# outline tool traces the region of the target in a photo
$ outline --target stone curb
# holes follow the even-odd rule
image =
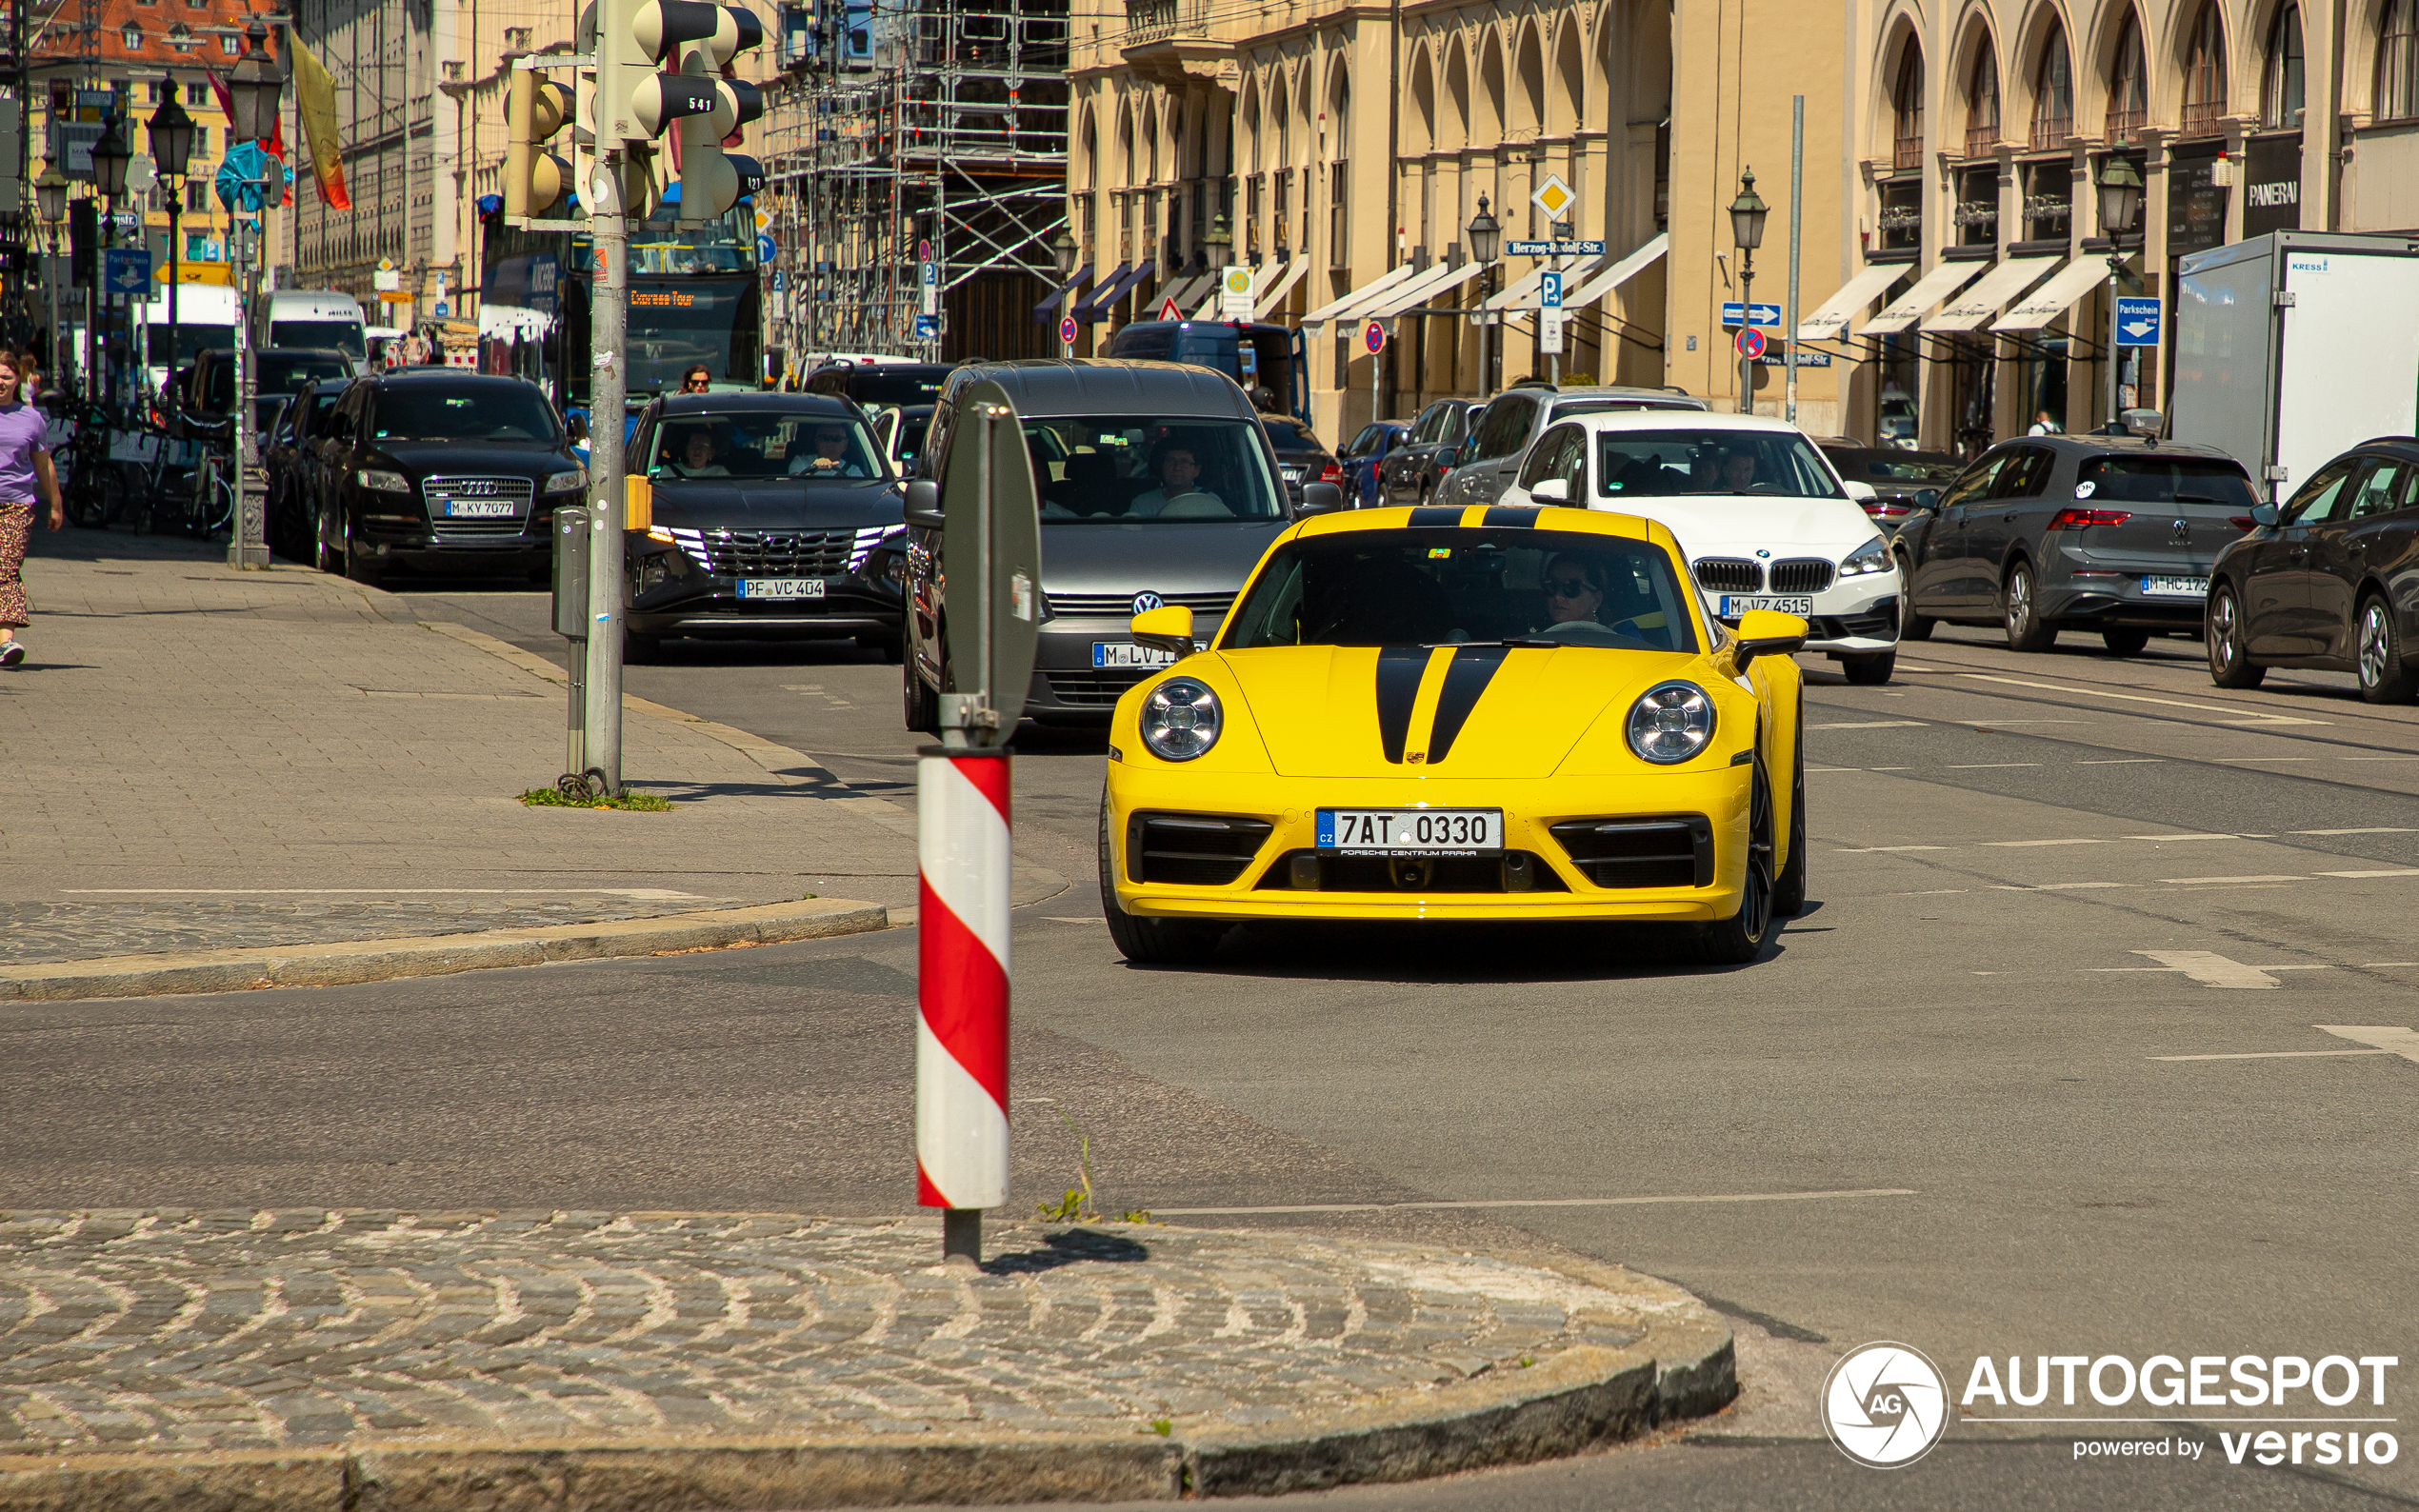
[[[502,967],[800,941],[882,929],[890,926],[890,911],[878,905],[845,899],[821,899],[628,920],[330,944],[161,953],[0,966],[0,1002],[30,1002],[228,992],[266,987],[320,987]]]
[[[1357,1483],[1399,1482],[1562,1457],[1721,1408],[1738,1393],[1729,1327],[1685,1291],[1648,1277],[1559,1255],[1504,1256],[1616,1292],[1650,1317],[1647,1336],[1626,1349],[1576,1346],[1517,1372],[1490,1373],[1433,1389],[1411,1403],[1337,1410],[1271,1434],[1244,1428],[1153,1437],[950,1431],[899,1437],[859,1435],[515,1442],[395,1442],[356,1450],[0,1457],[0,1512],[689,1512],[692,1509],[809,1509],[938,1503],[1141,1501],[1275,1494]]]

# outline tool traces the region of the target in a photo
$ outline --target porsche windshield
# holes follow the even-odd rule
[[[1081,416],[1027,420],[1024,430],[1042,495],[1041,519],[1047,524],[1152,524],[1277,520],[1285,516],[1258,430],[1249,422],[1187,418],[1171,420],[1140,417]]]
[[[1240,649],[1285,646],[1401,647],[1472,644],[1570,646],[1693,653],[1698,645],[1682,588],[1668,554],[1650,543],[1589,533],[1450,527],[1343,533],[1294,540],[1272,556],[1235,612],[1223,647]]]
[[[1833,498],[1845,497],[1814,447],[1797,432],[1677,428],[1657,430],[1608,429],[1597,435],[1597,495],[1602,498],[1712,494]]]

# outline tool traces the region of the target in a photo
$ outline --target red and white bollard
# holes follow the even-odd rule
[[[944,1256],[980,1260],[980,1210],[1006,1204],[1009,1173],[1008,1095],[1010,899],[1010,759],[1005,752],[950,752],[919,759],[919,939],[916,1142],[918,1203],[944,1209]]]

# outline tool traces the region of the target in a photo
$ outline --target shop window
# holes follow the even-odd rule
[[[2269,30],[2263,81],[2261,120],[2269,128],[2298,128],[2304,108],[2304,71],[2303,32],[2298,5],[2289,4],[2280,9]]]
[[[2375,94],[2376,117],[2380,120],[2404,120],[2419,117],[2419,0],[2389,0],[2380,31]]]
[[[2063,148],[2068,137],[2073,134],[2073,96],[2069,54],[2062,29],[2053,24],[2044,46],[2036,78],[2029,136],[2030,145],[2036,151]]]
[[[1960,171],[1955,178],[1957,201],[1954,215],[1957,245],[1961,247],[1988,247],[1995,245],[1998,215],[1998,188],[1996,168],[1983,168]]]
[[[2000,99],[1995,56],[1987,34],[1978,46],[1969,83],[1965,154],[1969,157],[1987,155],[1996,147],[2000,134]]]
[[[2217,132],[2228,107],[2228,90],[2224,55],[2224,41],[2217,5],[2210,3],[2203,5],[2192,30],[2186,59],[2181,127],[2184,136],[2206,135]]]
[[[1920,249],[1922,238],[1922,186],[1920,181],[1909,179],[1886,183],[1881,186],[1881,207],[1878,222],[1883,251],[1912,251]]]
[[[2106,133],[2111,145],[2132,142],[2147,122],[2147,73],[2143,44],[2137,19],[2129,11],[2122,25],[2113,60]]]
[[[2069,232],[2073,186],[2071,164],[2067,158],[2022,165],[2024,224],[2022,239],[2030,242],[2068,240]]]
[[[1923,160],[1924,116],[1923,71],[1920,54],[1911,38],[1905,46],[1893,91],[1893,167],[1899,169],[1921,168]]]

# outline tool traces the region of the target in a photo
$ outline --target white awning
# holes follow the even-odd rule
[[[1377,318],[1390,318],[1406,310],[1429,304],[1432,298],[1453,289],[1474,278],[1488,266],[1473,261],[1455,265],[1433,265],[1422,274],[1389,293],[1369,314]]]
[[[2029,331],[2042,328],[2067,311],[2073,303],[2107,281],[2109,273],[2105,261],[2096,259],[2077,259],[2052,276],[1993,325],[1993,331]]]
[[[1833,340],[1842,337],[1850,319],[1909,271],[1909,264],[1882,264],[1866,268],[1811,313],[1801,318],[1796,334],[1799,341]]]
[[[1189,279],[1180,279],[1172,288],[1163,291],[1159,302],[1154,305],[1154,312],[1163,309],[1166,302],[1172,301],[1177,308],[1179,320],[1185,318],[1184,313],[1197,298],[1202,288],[1215,280],[1215,274],[1204,274]]]
[[[1331,319],[1340,321],[1352,319],[1360,306],[1374,302],[1417,273],[1418,269],[1407,263],[1389,270],[1371,282],[1304,315],[1301,324],[1307,327],[1323,324]]]
[[[1946,298],[1980,273],[1989,264],[1979,261],[1942,261],[1856,333],[1863,337],[1901,332],[1913,326],[1928,308]]]
[[[1975,330],[1999,312],[2000,308],[2022,293],[2059,263],[2057,256],[2008,260],[1998,264],[1922,326],[1927,332],[1951,332]]]
[[[1565,300],[1562,308],[1569,309],[1569,293],[1584,280],[1599,271],[1608,260],[1602,257],[1567,257],[1555,259],[1550,268],[1541,263],[1500,292],[1487,300],[1484,308],[1498,310],[1534,310],[1539,308],[1544,274],[1548,271],[1559,271],[1564,275]]]
[[[1264,295],[1271,284],[1289,267],[1302,262],[1297,257],[1292,264],[1278,263],[1271,258],[1253,269],[1252,296],[1255,302]],[[1207,299],[1196,311],[1194,319],[1210,319],[1218,316],[1222,292],[1223,275],[1213,275]]]
[[[1645,244],[1595,272],[1574,291],[1566,291],[1562,308],[1568,314],[1602,300],[1668,253],[1669,233],[1659,233]]]
[[[1255,285],[1254,321],[1264,321],[1309,269],[1309,258],[1307,254],[1298,253],[1288,262],[1265,292],[1259,292]]]

